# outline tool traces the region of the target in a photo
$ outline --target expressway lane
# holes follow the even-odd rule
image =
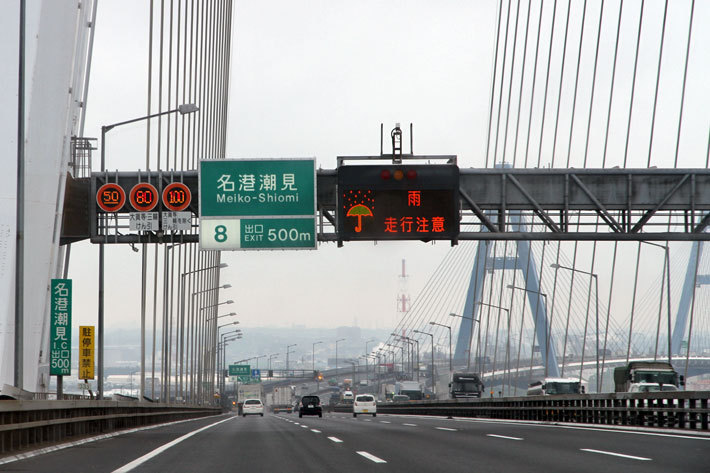
[[[355,419],[344,414],[336,415],[336,422],[344,426],[342,431],[336,431],[345,443],[354,441],[393,464],[409,465],[410,471],[469,471],[472,466],[492,471],[524,471],[569,472],[571,467],[576,472],[621,471],[658,472],[677,471],[697,472],[705,471],[710,460],[710,437],[644,434],[592,428],[587,429],[535,424],[509,423],[471,420],[389,415],[380,415],[375,419]]]
[[[0,466],[0,471],[68,471],[199,472],[216,472],[238,470],[292,472],[356,472],[380,470],[390,472],[469,472],[473,470],[492,472],[586,472],[613,471],[636,472],[705,472],[710,461],[710,437],[663,435],[647,435],[594,428],[584,428],[465,419],[387,415],[353,417],[347,414],[333,413],[320,418],[284,414],[245,418],[222,416],[181,423],[128,434],[75,447]]]
[[[10,463],[0,464],[0,471],[71,473],[76,473],[80,471],[113,471],[130,461],[151,451],[190,432],[227,418],[229,416],[218,416],[173,423],[161,426],[115,436],[110,438],[88,442],[80,445],[61,449]]]

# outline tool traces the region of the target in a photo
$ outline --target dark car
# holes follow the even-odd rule
[[[305,415],[317,415],[322,418],[322,407],[318,396],[303,396],[299,408],[299,418]]]

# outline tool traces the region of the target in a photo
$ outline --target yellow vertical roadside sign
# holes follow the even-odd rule
[[[79,374],[78,378],[83,380],[94,379],[94,354],[95,350],[94,341],[95,326],[79,326]]]

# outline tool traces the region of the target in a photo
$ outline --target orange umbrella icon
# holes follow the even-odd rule
[[[360,232],[362,229],[362,224],[361,220],[363,216],[368,216],[372,217],[373,215],[372,211],[366,206],[362,204],[357,204],[349,209],[346,215],[348,217],[357,217],[358,221],[357,225],[355,227],[355,232]]]

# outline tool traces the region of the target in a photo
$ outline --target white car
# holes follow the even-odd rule
[[[248,415],[259,415],[263,417],[264,413],[264,407],[260,399],[246,399],[243,404],[242,409],[242,414],[244,418]]]
[[[376,417],[376,401],[374,396],[367,394],[363,394],[355,396],[353,407],[353,417],[357,417],[358,414],[372,414],[373,417]]]
[[[633,392],[637,393],[644,392],[674,392],[679,390],[675,385],[669,384],[665,384],[661,386],[659,383],[638,383],[630,385],[629,392]]]

